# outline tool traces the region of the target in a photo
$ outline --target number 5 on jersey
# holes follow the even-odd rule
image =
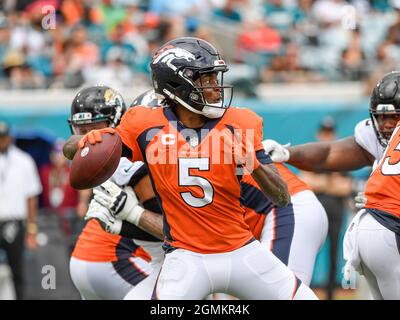
[[[202,177],[190,174],[190,169],[197,169],[200,171],[210,171],[210,162],[209,158],[179,158],[179,186],[183,186],[187,187],[192,186],[200,187],[204,193],[204,197],[196,197],[190,192],[181,192],[180,194],[183,200],[189,205],[196,208],[200,208],[212,203],[214,194],[213,188],[210,182],[206,179]]]

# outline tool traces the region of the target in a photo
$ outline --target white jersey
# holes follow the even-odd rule
[[[355,127],[354,134],[356,142],[365,150],[368,152],[378,161],[382,158],[384,153],[385,149],[379,142],[378,138],[376,136],[371,119],[366,119],[359,122]]]

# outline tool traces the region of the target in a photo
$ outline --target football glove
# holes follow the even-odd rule
[[[358,192],[354,199],[355,199],[355,207],[359,209],[364,209],[367,199],[364,192]]]
[[[94,189],[94,199],[99,203],[108,209],[113,216],[119,219],[127,221],[137,226],[144,211],[144,208],[140,206],[137,198],[132,188],[128,186],[123,189],[114,183],[108,180],[102,184]]]
[[[274,140],[268,139],[267,139],[262,142],[265,151],[271,158],[273,162],[285,162],[289,160],[290,154],[287,148],[288,147],[290,146],[290,143],[283,145],[280,144]]]
[[[108,209],[103,206],[93,199],[92,199],[89,205],[89,207],[84,219],[87,220],[94,219],[98,220],[103,229],[107,232],[113,234],[120,234],[122,225],[122,221],[113,217]]]

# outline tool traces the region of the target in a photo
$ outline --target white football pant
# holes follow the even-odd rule
[[[122,300],[127,293],[137,284],[147,277],[152,271],[150,263],[139,257],[131,257],[123,261],[111,262],[94,262],[86,261],[71,257],[70,262],[70,275],[75,286],[81,294],[82,299],[87,300],[97,300],[101,299],[108,300]],[[122,267],[117,271],[115,264],[119,264],[118,267]]]
[[[400,300],[400,244],[396,240],[396,234],[377,222],[368,212],[361,217],[358,227],[358,247],[361,264],[361,269],[367,281],[374,299],[383,299]]]
[[[274,209],[268,214],[264,222],[264,226],[261,234],[260,241],[264,248],[271,251],[285,264],[289,267],[302,282],[309,286],[311,282],[316,257],[327,236],[328,228],[328,219],[325,210],[313,192],[306,190],[295,194],[291,198],[292,206],[290,206]]]
[[[259,241],[256,240],[244,246],[231,252],[215,254],[202,254],[182,249],[178,249],[166,254],[153,294],[152,299],[171,299],[175,300],[190,299],[194,300],[205,299],[209,294],[224,292],[241,299],[278,299],[282,300],[299,299],[318,299],[311,289],[295,277],[294,273],[269,251],[262,247]]]

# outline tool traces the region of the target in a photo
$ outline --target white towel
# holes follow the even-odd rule
[[[361,217],[366,213],[366,209],[361,209],[352,220],[346,231],[344,238],[343,245],[343,252],[344,258],[346,262],[344,269],[344,279],[349,282],[352,278],[352,274],[355,270],[362,276],[362,271],[360,265],[360,258],[358,244],[358,228]]]

